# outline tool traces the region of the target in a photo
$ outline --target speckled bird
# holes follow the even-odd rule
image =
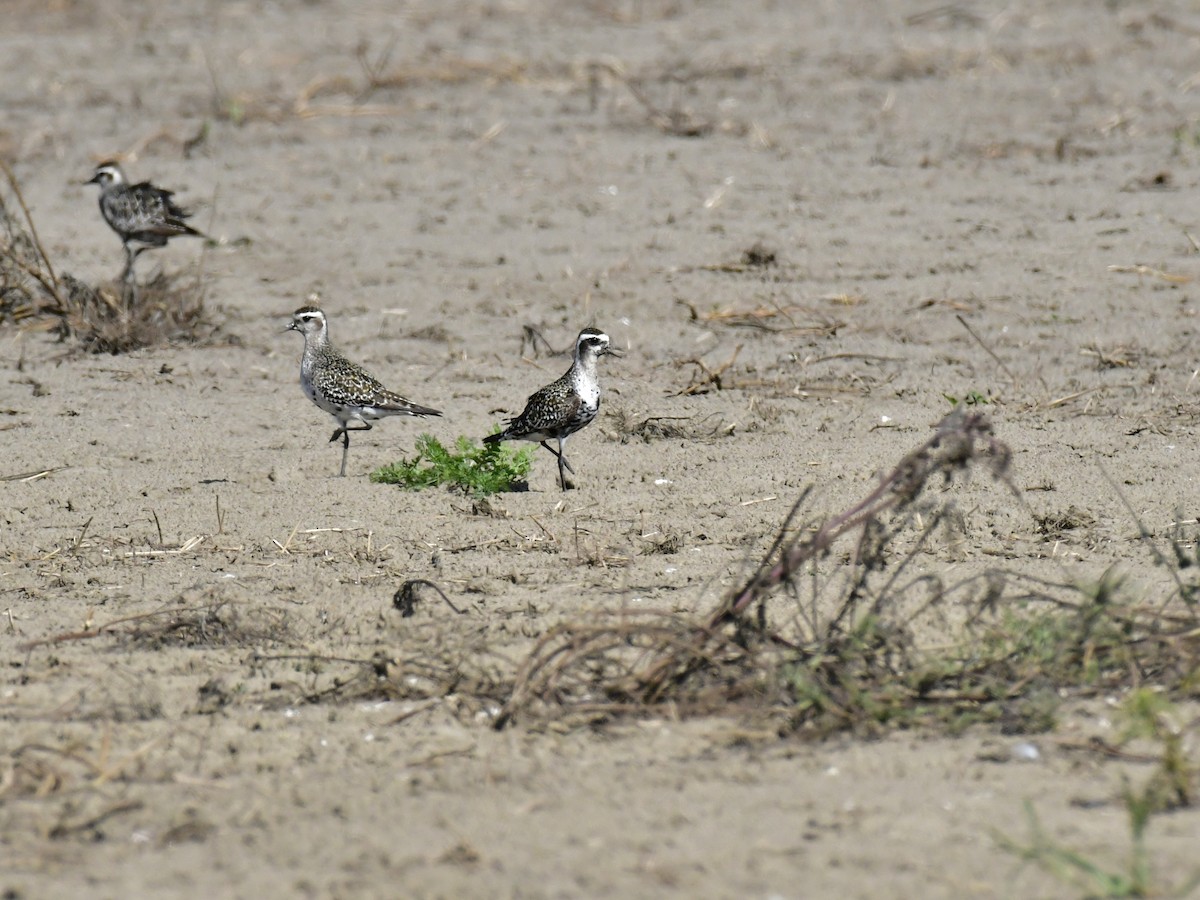
[[[440,411],[419,405],[390,390],[363,368],[345,358],[330,342],[326,313],[314,306],[303,306],[294,312],[287,330],[296,330],[304,336],[305,344],[301,362],[300,381],[305,394],[320,408],[334,417],[340,425],[329,439],[331,443],[343,438],[343,449],[340,476],[345,476],[349,443],[349,431],[371,430],[373,421],[389,416],[442,416]],[[361,427],[350,428],[350,421],[360,421]]]
[[[99,207],[106,222],[122,239],[127,261],[121,278],[127,283],[132,282],[134,263],[138,255],[148,249],[166,246],[170,238],[181,236],[206,237],[202,233],[184,222],[192,213],[174,203],[172,191],[162,189],[148,182],[129,185],[121,167],[115,162],[109,161],[100,164],[87,184],[98,184],[100,188]]]
[[[597,360],[604,355],[621,355],[611,348],[609,335],[590,327],[582,330],[576,339],[573,364],[561,378],[530,395],[523,413],[509,420],[504,430],[483,438],[485,443],[515,440],[538,442],[557,457],[561,490],[569,489],[565,472],[576,473],[563,454],[567,438],[588,425],[597,415],[600,404],[600,388],[597,373]],[[557,440],[557,451],[546,442],[552,439]]]

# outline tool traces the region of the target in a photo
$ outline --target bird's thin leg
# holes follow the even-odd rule
[[[128,285],[133,279],[133,272],[134,262],[137,255],[126,242],[123,246],[126,257],[126,263],[121,276],[122,281]]]
[[[137,302],[137,290],[134,266],[137,254],[128,244],[123,244],[126,256],[126,263],[121,276],[123,284],[123,300],[127,308],[133,308]]]
[[[558,438],[559,449],[557,454],[559,466],[560,482],[561,487],[564,492],[568,489],[568,484],[564,468],[569,469],[574,473],[564,455],[565,443],[565,437]]]
[[[566,469],[572,474],[576,474],[572,466],[561,455],[560,451],[557,451],[546,442],[542,440],[541,445],[555,456],[560,459],[561,465],[565,465]]]
[[[127,258],[126,266],[122,276],[124,284],[124,299],[128,307],[135,307],[138,301],[138,288],[136,279],[135,266],[136,260],[142,252],[150,248],[145,245],[132,250],[129,245],[124,244]]]
[[[343,454],[339,477],[345,477],[349,443],[349,438],[348,429],[343,426],[335,430],[332,435],[329,442],[336,442],[340,436],[343,440]]]
[[[343,454],[339,476],[345,478],[349,444],[349,431],[367,431],[372,429],[372,425],[364,421],[360,427],[352,428],[347,424],[335,430],[329,441],[334,443],[340,436],[343,440]]]
[[[361,427],[352,428],[348,425],[340,427],[333,432],[329,442],[335,442],[340,438],[344,438],[344,443],[348,444],[349,438],[348,431],[365,431],[373,429],[370,424],[365,424]]]

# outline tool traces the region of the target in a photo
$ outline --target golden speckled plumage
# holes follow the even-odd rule
[[[389,416],[441,416],[441,411],[419,405],[388,389],[370,373],[338,352],[329,339],[326,313],[314,306],[304,306],[294,311],[289,329],[299,331],[305,338],[300,379],[305,394],[319,407],[334,417],[340,423],[329,442],[343,438],[343,454],[340,475],[345,476],[350,430],[371,430],[373,421]],[[362,427],[350,428],[350,421],[360,422]]]

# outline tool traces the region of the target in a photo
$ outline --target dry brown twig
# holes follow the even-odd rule
[[[115,803],[107,807],[99,813],[87,817],[80,821],[68,823],[65,818],[49,830],[47,836],[52,839],[61,839],[76,833],[97,830],[101,824],[115,816],[139,810],[145,805],[139,800],[129,800]]]
[[[26,275],[35,280],[49,296],[55,300],[61,309],[64,305],[59,279],[40,239],[34,222],[13,169],[5,160],[0,159],[0,168],[4,173],[10,189],[20,208],[24,221],[23,230],[13,221],[0,200],[0,208],[6,227],[8,239],[4,247],[0,248],[0,257],[15,266]],[[28,235],[31,245],[36,251],[36,258],[32,260],[26,258],[26,254],[21,252],[19,246],[22,231]],[[36,307],[30,314],[36,314]]]
[[[830,337],[834,336],[847,324],[840,320],[828,320],[813,324],[799,324],[793,317],[794,312],[813,312],[797,304],[785,307],[775,306],[762,306],[747,310],[723,309],[700,315],[701,321],[721,323],[731,327],[746,327],[778,334]],[[780,326],[769,324],[771,320],[785,319],[789,324]]]
[[[587,65],[588,88],[591,108],[595,110],[598,106],[599,91],[605,76],[624,87],[643,109],[649,122],[666,134],[679,137],[703,137],[714,131],[714,124],[711,120],[698,116],[676,105],[664,109],[657,105],[642,89],[639,82],[629,77],[619,60],[605,58],[590,61]]]
[[[1135,367],[1141,359],[1142,353],[1137,347],[1129,345],[1119,345],[1106,349],[1097,344],[1089,344],[1080,349],[1080,355],[1095,358],[1099,368],[1104,369]]]
[[[956,314],[955,317],[968,333],[976,342],[997,364],[1001,369],[1009,378],[1014,389],[1019,388],[1019,381],[1015,375],[1004,362],[982,339],[968,323],[961,314]]]
[[[192,152],[208,139],[208,123],[201,124],[193,135],[186,137],[180,137],[172,130],[165,126],[143,135],[123,150],[113,153],[93,154],[93,159],[97,164],[111,159],[120,162],[134,162],[151,147],[161,142],[179,149],[184,158],[190,158]]]
[[[0,476],[0,482],[18,481],[19,482],[30,482],[38,480],[70,467],[68,466],[58,466],[45,469],[36,470],[29,472],[17,473],[9,475]]]
[[[556,351],[545,337],[540,329],[534,326],[526,324],[522,326],[522,335],[520,349],[520,355],[524,357],[527,344],[534,359],[538,359],[542,352],[549,356],[562,356],[571,353],[571,348]]]
[[[1120,274],[1133,274],[1152,277],[1174,284],[1188,284],[1194,279],[1187,275],[1178,275],[1144,265],[1138,264],[1136,265],[1111,265],[1107,267],[1109,272]]]
[[[694,365],[697,370],[688,386],[677,392],[676,395],[691,395],[705,393],[711,388],[718,391],[723,390],[726,386],[723,382],[723,376],[735,363],[743,345],[738,344],[728,359],[714,369],[710,368],[701,358],[694,358],[680,361],[677,365]]]

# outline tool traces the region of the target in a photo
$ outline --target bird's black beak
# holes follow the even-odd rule
[[[90,179],[82,183],[83,185],[94,184],[99,184],[101,176],[98,172]]]

